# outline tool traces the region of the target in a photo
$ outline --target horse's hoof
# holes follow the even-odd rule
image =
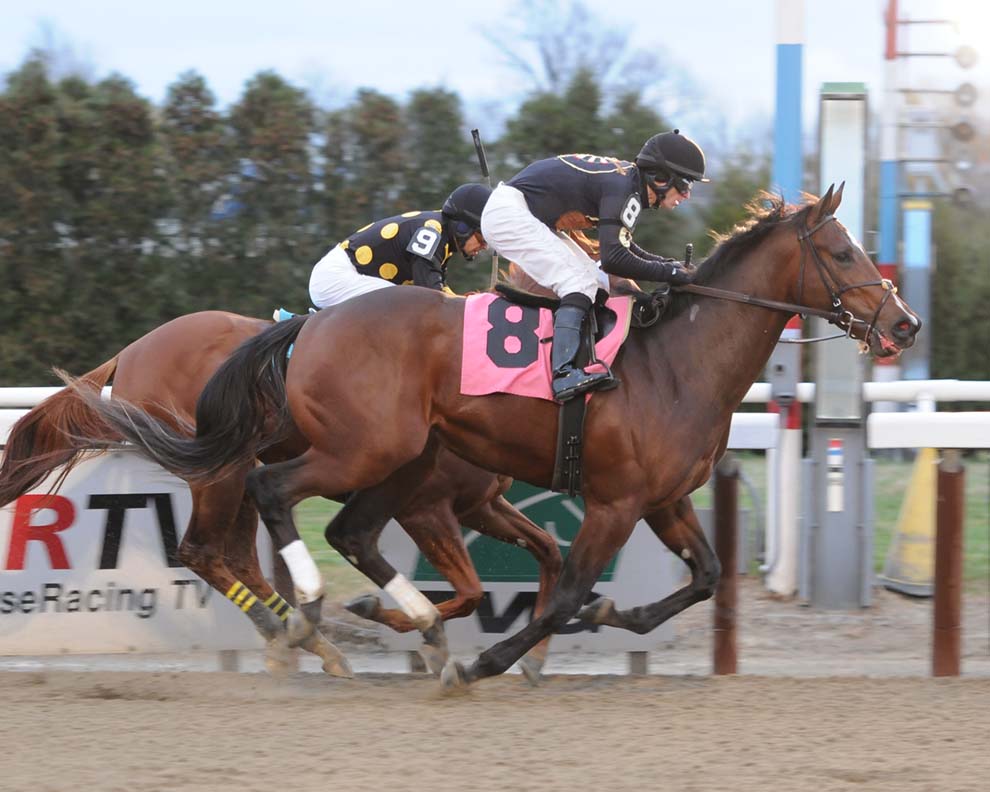
[[[334,676],[346,678],[353,678],[353,671],[345,655],[331,642],[318,632],[312,635],[301,644],[302,648],[320,657],[323,661],[322,668],[325,673]]]
[[[382,606],[378,597],[372,594],[366,594],[352,600],[344,605],[345,609],[358,616],[367,620],[376,621],[375,616],[379,611]]]
[[[449,653],[445,647],[442,648],[425,643],[419,647],[418,652],[422,658],[429,672],[434,675],[440,674],[449,661]]]
[[[577,614],[577,619],[595,624],[603,624],[606,617],[614,608],[614,602],[610,599],[604,596],[600,596],[580,609]]]
[[[538,686],[541,680],[541,673],[543,665],[543,661],[539,659],[526,655],[519,660],[518,663],[528,683],[533,687]]]
[[[286,636],[281,634],[267,642],[266,647],[264,664],[268,673],[275,678],[279,679],[284,678],[288,675],[290,666],[290,650]]]
[[[315,633],[315,625],[310,621],[306,617],[299,609],[291,611],[286,622],[286,633],[289,647],[297,647],[301,645]]]
[[[465,670],[462,664],[456,660],[450,659],[443,667],[440,673],[440,678],[442,686],[447,690],[463,690],[468,687],[468,683]]]
[[[447,640],[442,621],[438,618],[431,626],[422,631],[424,642],[418,650],[431,673],[437,674],[450,660]]]

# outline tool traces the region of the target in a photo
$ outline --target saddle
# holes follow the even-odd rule
[[[614,296],[631,296],[633,300],[631,326],[637,328],[650,327],[659,321],[669,304],[672,296],[669,284],[663,284],[652,292],[623,287],[616,288]],[[495,291],[508,301],[525,307],[544,308],[555,311],[560,303],[560,298],[540,295],[502,283],[495,285]],[[596,341],[600,340],[616,323],[616,314],[602,302],[596,301],[594,309],[597,330],[595,336]]]

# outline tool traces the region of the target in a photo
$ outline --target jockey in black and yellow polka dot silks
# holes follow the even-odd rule
[[[363,227],[343,241],[341,245],[360,274],[380,278],[398,285],[412,284],[439,290],[446,284],[446,262],[456,250],[450,230],[444,228],[441,211],[414,211],[380,220]]]
[[[411,211],[373,222],[355,232],[328,252],[314,267],[309,284],[310,297],[316,307],[325,308],[367,293],[396,285],[416,285],[453,294],[446,284],[446,265],[456,251],[469,260],[486,246],[480,227],[481,213],[491,193],[487,185],[465,184],[454,190],[439,211]]]

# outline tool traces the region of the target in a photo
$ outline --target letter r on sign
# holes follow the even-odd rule
[[[75,518],[75,507],[69,499],[57,495],[39,494],[27,494],[17,499],[12,523],[10,540],[5,568],[9,570],[23,570],[27,543],[32,540],[44,543],[48,553],[52,569],[69,569],[70,565],[62,541],[56,534],[72,525]],[[36,512],[51,508],[55,513],[55,521],[47,524],[31,524],[31,518]]]

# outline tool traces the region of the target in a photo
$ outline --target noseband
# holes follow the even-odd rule
[[[884,278],[855,284],[841,285],[810,239],[816,232],[835,219],[834,215],[828,215],[806,231],[798,233],[801,254],[798,287],[798,304],[765,299],[738,292],[694,284],[673,287],[674,291],[713,297],[803,316],[818,316],[844,330],[843,334],[827,337],[834,338],[850,335],[857,324],[868,325],[863,340],[867,344],[875,332],[880,313],[888,300],[896,292],[896,288],[890,280]],[[850,291],[871,286],[882,286],[884,294],[873,316],[869,322],[854,316],[842,303],[842,295]],[[825,290],[829,293],[832,305],[831,312],[800,304],[803,300],[806,261],[809,250]],[[808,339],[801,342],[813,341],[827,339]]]

